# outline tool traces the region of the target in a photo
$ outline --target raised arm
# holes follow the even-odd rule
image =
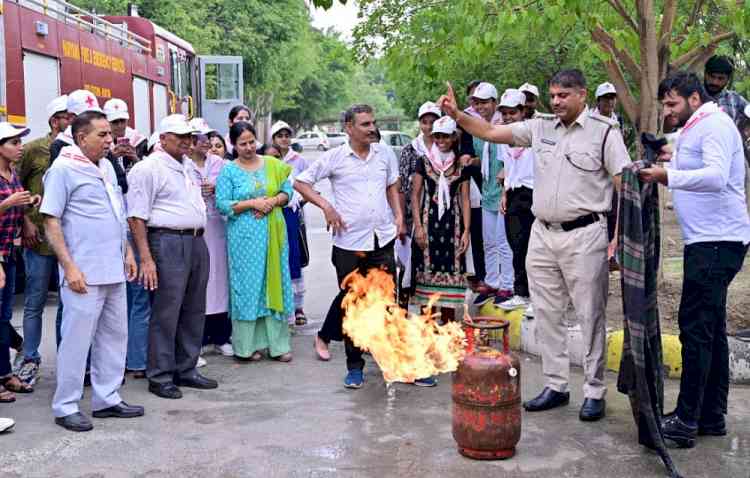
[[[457,104],[454,91],[451,84],[447,83],[448,89],[447,93],[440,98],[437,104],[446,114],[455,119],[458,124],[468,133],[475,137],[494,143],[503,144],[513,144],[513,136],[511,128],[505,125],[493,125],[479,118],[473,117],[460,110]]]

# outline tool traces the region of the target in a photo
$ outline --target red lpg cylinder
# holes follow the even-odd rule
[[[520,439],[521,430],[520,362],[518,357],[510,352],[508,333],[509,322],[501,319],[480,317],[464,323],[468,345],[466,356],[453,375],[452,392],[452,432],[460,453],[470,458],[486,460],[511,458],[515,453],[515,447]],[[503,339],[500,348],[491,342],[498,329],[503,329]]]

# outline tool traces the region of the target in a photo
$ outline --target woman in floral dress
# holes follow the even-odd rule
[[[435,307],[439,308],[443,321],[454,320],[455,309],[463,306],[467,285],[465,259],[465,254],[470,242],[470,210],[468,177],[464,173],[458,159],[458,139],[456,123],[449,117],[442,117],[434,122],[432,131],[433,143],[425,157],[418,162],[412,185],[412,209],[415,244],[413,260],[415,283],[415,301],[426,305],[432,295],[439,294]]]

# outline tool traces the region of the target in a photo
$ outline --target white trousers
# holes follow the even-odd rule
[[[513,254],[506,237],[504,215],[496,211],[491,211],[482,208],[482,220],[484,251],[486,273],[484,282],[492,288],[504,290],[513,290],[514,283]]]
[[[107,285],[87,285],[87,294],[74,293],[66,284],[60,289],[61,299],[64,305],[61,329],[62,339],[58,349],[56,377],[57,385],[52,404],[54,417],[64,417],[80,411],[78,404],[83,395],[83,385],[88,353],[91,348],[92,412],[118,405],[122,400],[118,392],[124,375],[127,346],[127,316],[126,283]]]

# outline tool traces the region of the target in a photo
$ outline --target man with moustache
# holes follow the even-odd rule
[[[373,109],[367,105],[353,105],[344,114],[342,119],[350,142],[327,152],[297,177],[294,186],[306,201],[313,203],[323,211],[328,228],[333,231],[333,244],[332,259],[340,286],[347,275],[356,269],[363,274],[373,268],[383,268],[395,278],[394,245],[397,235],[403,242],[406,232],[399,190],[399,163],[391,149],[378,143]],[[329,360],[327,341],[342,339],[342,314],[341,303],[347,291],[342,289],[332,303],[324,324],[316,337],[315,348],[321,360]],[[349,338],[344,337],[348,371],[344,383],[345,388],[360,389],[364,382],[363,368],[365,363],[360,349],[355,346]],[[335,201],[335,208],[312,188],[316,183],[326,178],[330,180]]]
[[[202,344],[206,305],[206,291],[209,269],[208,250],[203,236],[207,218],[206,206],[200,188],[192,182],[191,160],[186,156],[191,147],[193,130],[183,115],[175,114],[163,118],[159,128],[161,148],[133,166],[128,176],[129,190],[127,195],[128,213],[132,235],[140,256],[139,279],[145,288],[152,292],[152,314],[149,324],[147,377],[149,381],[149,391],[162,398],[177,399],[183,397],[179,386],[201,389],[217,389],[218,383],[199,374],[196,368]]]
[[[584,401],[578,417],[584,421],[600,420],[605,414],[606,323],[605,313],[608,290],[608,249],[606,215],[611,206],[613,183],[619,186],[619,175],[629,159],[617,122],[587,110],[586,77],[578,70],[561,70],[550,80],[549,89],[554,118],[539,117],[507,125],[493,125],[458,111],[452,87],[439,103],[440,107],[471,134],[491,142],[531,148],[535,154],[533,201],[532,211],[536,219],[532,227],[526,263],[530,289],[542,343],[542,360],[546,386],[540,395],[523,404],[527,411],[541,411],[568,404],[569,361],[567,343],[568,331],[565,315],[568,303],[572,302],[582,327],[584,348]]]
[[[748,104],[747,100],[735,91],[728,89],[729,83],[731,82],[734,70],[733,62],[727,57],[715,55],[710,58],[706,63],[704,73],[704,86],[707,93],[712,96],[717,104],[725,113],[729,115],[738,127],[743,118],[743,111]]]
[[[666,126],[681,128],[673,153],[668,145],[660,158],[672,161],[668,169],[655,166],[641,170],[640,177],[644,181],[661,183],[673,191],[674,208],[681,226],[685,245],[683,289],[678,316],[683,368],[676,410],[663,421],[663,435],[681,447],[693,448],[697,435],[723,436],[727,433],[725,419],[729,382],[729,355],[726,331],[726,307],[728,286],[742,267],[750,239],[750,222],[746,208],[745,174],[742,139],[732,120],[705,91],[698,77],[694,73],[677,72],[661,82],[657,95],[662,104]]]

